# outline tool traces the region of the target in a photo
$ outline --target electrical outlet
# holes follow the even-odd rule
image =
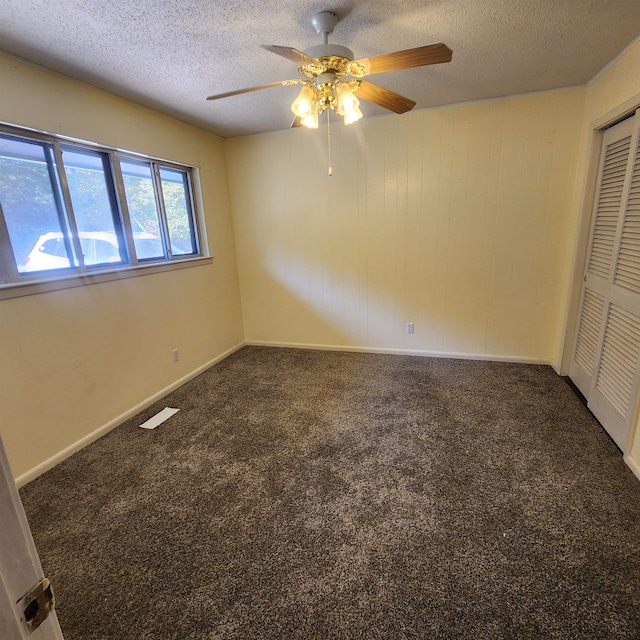
[[[410,323],[406,323],[406,333],[409,334],[413,334],[414,332],[414,323],[412,322]]]
[[[176,348],[172,350],[172,355],[174,363],[179,361],[179,350]]]

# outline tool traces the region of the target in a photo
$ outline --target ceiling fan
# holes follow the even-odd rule
[[[279,86],[303,85],[299,95],[290,107],[295,116],[291,127],[318,128],[318,115],[330,108],[343,117],[346,125],[362,118],[358,97],[400,114],[409,111],[415,106],[416,102],[392,91],[362,79],[366,76],[396,70],[448,62],[452,59],[452,52],[443,42],[372,57],[354,60],[354,53],[346,47],[328,43],[328,36],[339,22],[337,14],[331,11],[323,11],[312,17],[312,25],[322,37],[322,44],[310,48],[303,52],[291,47],[271,45],[261,45],[265,49],[282,56],[298,64],[298,71],[301,78],[275,82],[210,96],[206,100],[214,100]]]

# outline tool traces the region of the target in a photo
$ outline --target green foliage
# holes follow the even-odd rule
[[[18,264],[23,264],[28,254],[40,235],[50,231],[60,231],[58,215],[48,170],[45,163],[28,161],[5,157],[0,157],[0,202],[10,235]]]
[[[152,182],[150,178],[125,175],[124,180],[127,201],[132,227],[134,232],[147,232],[157,236],[160,235],[156,203]]]
[[[46,164],[19,160],[0,156],[0,198],[5,216],[12,218],[13,224],[17,227],[25,227],[38,226],[43,218],[47,219],[51,217],[51,213],[57,217],[50,179]]]
[[[186,202],[185,190],[183,184],[163,181],[162,186],[168,225],[172,244],[178,247],[185,252],[191,252],[191,231],[189,223],[189,215]]]
[[[67,179],[75,216],[79,231],[98,231],[113,232],[114,228],[112,212],[104,174],[100,171],[70,167],[65,167],[65,172]]]

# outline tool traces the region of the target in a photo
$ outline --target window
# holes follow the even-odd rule
[[[201,238],[193,198],[193,169],[168,162],[60,139],[56,137],[3,127],[0,131],[0,285],[15,285],[72,275],[126,269],[160,263],[170,263],[201,256]]]
[[[162,259],[165,255],[163,244],[159,239],[161,235],[161,221],[154,182],[151,162],[129,159],[121,159],[121,168],[131,224],[136,233],[134,237],[135,248],[139,259]],[[144,237],[146,233],[150,237]]]

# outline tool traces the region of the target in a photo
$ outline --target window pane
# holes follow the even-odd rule
[[[139,260],[165,258],[165,253],[162,243],[158,211],[153,184],[151,163],[126,159],[121,159],[121,167],[136,253]]]
[[[68,240],[64,241],[62,208],[55,185],[55,172],[51,158],[52,151],[50,145],[0,134],[0,200],[19,272],[24,273],[69,267],[69,253],[71,246]],[[55,246],[55,252],[49,252]]]
[[[189,193],[187,172],[165,168],[161,168],[160,172],[164,202],[171,245],[171,251],[175,255],[193,254],[197,252],[192,219],[192,210]]]
[[[120,231],[116,231],[111,182],[106,170],[108,166],[108,158],[106,154],[88,150],[80,150],[69,147],[63,147],[63,161],[76,222],[86,265],[92,265],[110,263],[122,263],[125,253],[122,249]]]

